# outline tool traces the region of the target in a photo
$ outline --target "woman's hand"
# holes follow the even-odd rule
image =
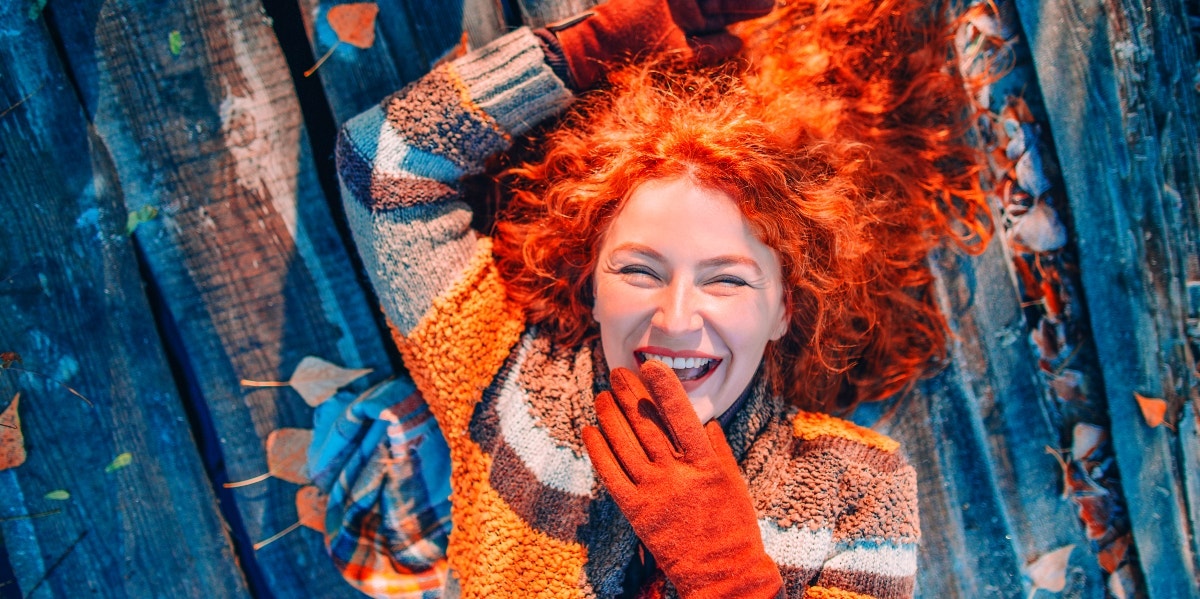
[[[586,89],[592,86],[613,62],[647,52],[675,51],[704,63],[713,63],[736,54],[742,46],[740,39],[724,29],[732,23],[769,14],[774,5],[774,0],[611,0],[571,19],[546,27],[558,37],[577,89]]]
[[[778,597],[783,585],[778,569],[765,553],[750,495],[719,424],[714,420],[702,427],[682,386],[671,369],[660,362],[648,361],[641,366],[642,381],[631,371],[619,367],[611,373],[612,391],[600,394],[595,401],[600,428],[586,427],[582,436],[597,474],[670,581],[684,598]]]

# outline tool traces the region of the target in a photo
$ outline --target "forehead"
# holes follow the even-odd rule
[[[613,248],[626,243],[643,244],[660,251],[673,248],[686,249],[706,254],[717,255],[733,253],[758,258],[764,253],[773,255],[772,251],[755,236],[734,200],[728,193],[696,185],[689,177],[647,181],[634,189],[610,224],[601,244],[606,248]]]

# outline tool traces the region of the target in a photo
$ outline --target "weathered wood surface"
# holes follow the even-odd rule
[[[160,290],[164,302],[163,326],[179,354],[188,399],[211,418],[212,474],[216,483],[248,479],[267,471],[263,441],[271,431],[284,427],[311,428],[311,409],[290,389],[247,389],[239,380],[286,380],[304,355],[314,355],[345,366],[374,368],[375,380],[392,372],[372,306],[365,299],[316,177],[292,82],[268,19],[257,2],[235,0],[227,2],[143,3],[91,2],[80,10],[53,13],[82,96],[88,99],[99,138],[112,156],[129,211],[155,206],[160,216],[140,227],[135,235],[153,285]],[[319,533],[302,528],[253,553],[248,547],[296,523],[295,484],[272,479],[228,492],[237,521],[231,521],[247,559],[242,565],[260,582],[259,596],[300,597],[357,596],[328,561]],[[178,55],[172,50],[171,32],[178,32]]]
[[[371,381],[390,375],[389,346],[346,239],[337,235],[340,203],[329,183],[331,159],[323,149],[314,161],[294,89],[316,83],[294,80],[334,43],[325,15],[334,0],[198,1],[154,5],[136,0],[92,0],[67,7],[51,1],[42,20],[24,17],[31,2],[0,9],[5,70],[0,90],[8,104],[51,82],[0,120],[6,223],[0,290],[15,309],[0,316],[0,350],[20,351],[29,366],[66,374],[70,385],[99,400],[91,409],[40,378],[3,373],[0,384],[22,386],[21,416],[30,432],[30,462],[0,475],[0,510],[38,511],[45,490],[72,489],[71,507],[54,516],[0,521],[0,598],[9,574],[25,594],[83,530],[93,527],[33,596],[74,596],[93,588],[113,596],[161,594],[180,578],[206,594],[330,597],[359,596],[333,571],[316,532],[301,528],[256,552],[249,546],[295,523],[294,484],[272,480],[228,491],[219,484],[266,472],[263,440],[273,429],[311,426],[311,411],[291,389],[244,389],[239,379],[286,380],[304,354],[375,369]],[[1020,94],[1033,104],[1063,163],[1062,209],[1077,258],[1062,259],[1068,292],[1082,286],[1087,305],[1073,312],[1087,348],[1071,356],[1090,395],[1088,402],[1063,402],[1029,335],[1039,318],[1012,267],[1023,258],[1003,233],[977,258],[946,250],[933,258],[939,297],[957,335],[948,366],[887,419],[879,405],[857,415],[900,439],[918,470],[923,528],[918,593],[921,597],[1031,597],[1027,563],[1053,549],[1074,544],[1062,597],[1105,597],[1107,580],[1074,505],[1063,496],[1063,470],[1045,448],[1067,448],[1076,421],[1110,426],[1147,597],[1197,597],[1196,539],[1200,502],[1193,340],[1184,325],[1200,328],[1200,282],[1195,55],[1179,3],[999,1],[1016,7],[1033,57],[1020,67],[1043,84],[1044,103],[1030,83],[997,84],[994,95]],[[460,49],[480,46],[520,23],[545,24],[585,10],[594,0],[393,0],[380,3],[375,45],[365,50],[342,44],[315,74],[325,97],[305,97],[306,106],[340,124]],[[147,206],[160,210],[132,236],[155,308],[148,307],[129,240],[121,234],[125,213]],[[1145,427],[1132,392],[1169,399],[1172,429]],[[276,37],[270,17],[292,1],[303,33]],[[133,466],[103,474],[118,444],[135,454]],[[317,131],[312,147],[330,148],[332,131]],[[213,497],[220,497],[232,536],[223,532]],[[94,440],[68,454],[59,438]],[[191,445],[184,405],[202,452]],[[10,487],[23,493],[19,507],[7,499]],[[174,53],[169,39],[176,30],[183,45]]]
[[[1184,328],[1190,314],[1187,289],[1197,278],[1197,239],[1200,168],[1194,49],[1189,36],[1184,6],[1171,0],[1150,5],[1119,2],[1042,2],[1019,0],[1019,15],[1034,55],[1078,237],[1081,274],[1104,377],[1116,454],[1147,590],[1151,597],[1200,597],[1200,580],[1197,576],[1196,514],[1185,509],[1197,501],[1188,495],[1185,471],[1194,470],[1194,441],[1165,426],[1150,428],[1140,413],[1134,394],[1168,401],[1168,422],[1187,430],[1180,418],[1194,418],[1197,399],[1194,346]]]
[[[41,16],[20,2],[0,5],[0,63],[5,65],[0,87],[0,201],[4,222],[0,245],[0,345],[22,357],[0,374],[0,410],[9,407],[15,393],[28,457],[22,466],[0,471],[0,597],[247,597],[247,586],[222,521],[156,328],[126,225],[125,199],[111,155],[89,124]],[[105,471],[108,465],[125,452],[132,458],[128,466]],[[64,490],[70,497],[54,500],[45,495]],[[68,386],[89,399],[91,406],[67,390]]]

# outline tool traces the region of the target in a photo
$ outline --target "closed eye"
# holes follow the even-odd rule
[[[656,281],[660,279],[658,275],[654,270],[647,266],[641,265],[628,265],[620,268],[617,273],[628,278],[639,279],[643,277],[648,277]]]
[[[747,286],[749,284],[742,278],[730,275],[722,275],[709,280],[708,284],[716,284],[733,287]]]

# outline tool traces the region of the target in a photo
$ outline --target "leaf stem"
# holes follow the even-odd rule
[[[304,77],[309,77],[328,59],[336,48],[340,45],[341,41],[339,38],[318,60],[314,65],[314,66],[304,72]]]
[[[244,379],[240,381],[241,386],[252,387],[285,387],[291,384],[287,382],[271,381],[259,381]]]
[[[252,478],[240,481],[223,483],[223,488],[234,488],[251,485],[267,479],[272,476],[269,472]]]
[[[0,371],[13,371],[42,377],[62,387],[72,394],[84,401],[90,407],[95,407],[92,402],[78,391],[61,381],[42,373],[10,365],[8,366],[0,367]]]
[[[24,514],[0,518],[0,522],[4,522],[25,519],[31,519],[53,515],[61,512],[62,510],[58,508],[55,509],[31,514]]]
[[[277,540],[287,534],[293,531],[301,526],[301,522],[297,521],[285,529],[268,538],[253,545],[253,549],[256,551]]]

